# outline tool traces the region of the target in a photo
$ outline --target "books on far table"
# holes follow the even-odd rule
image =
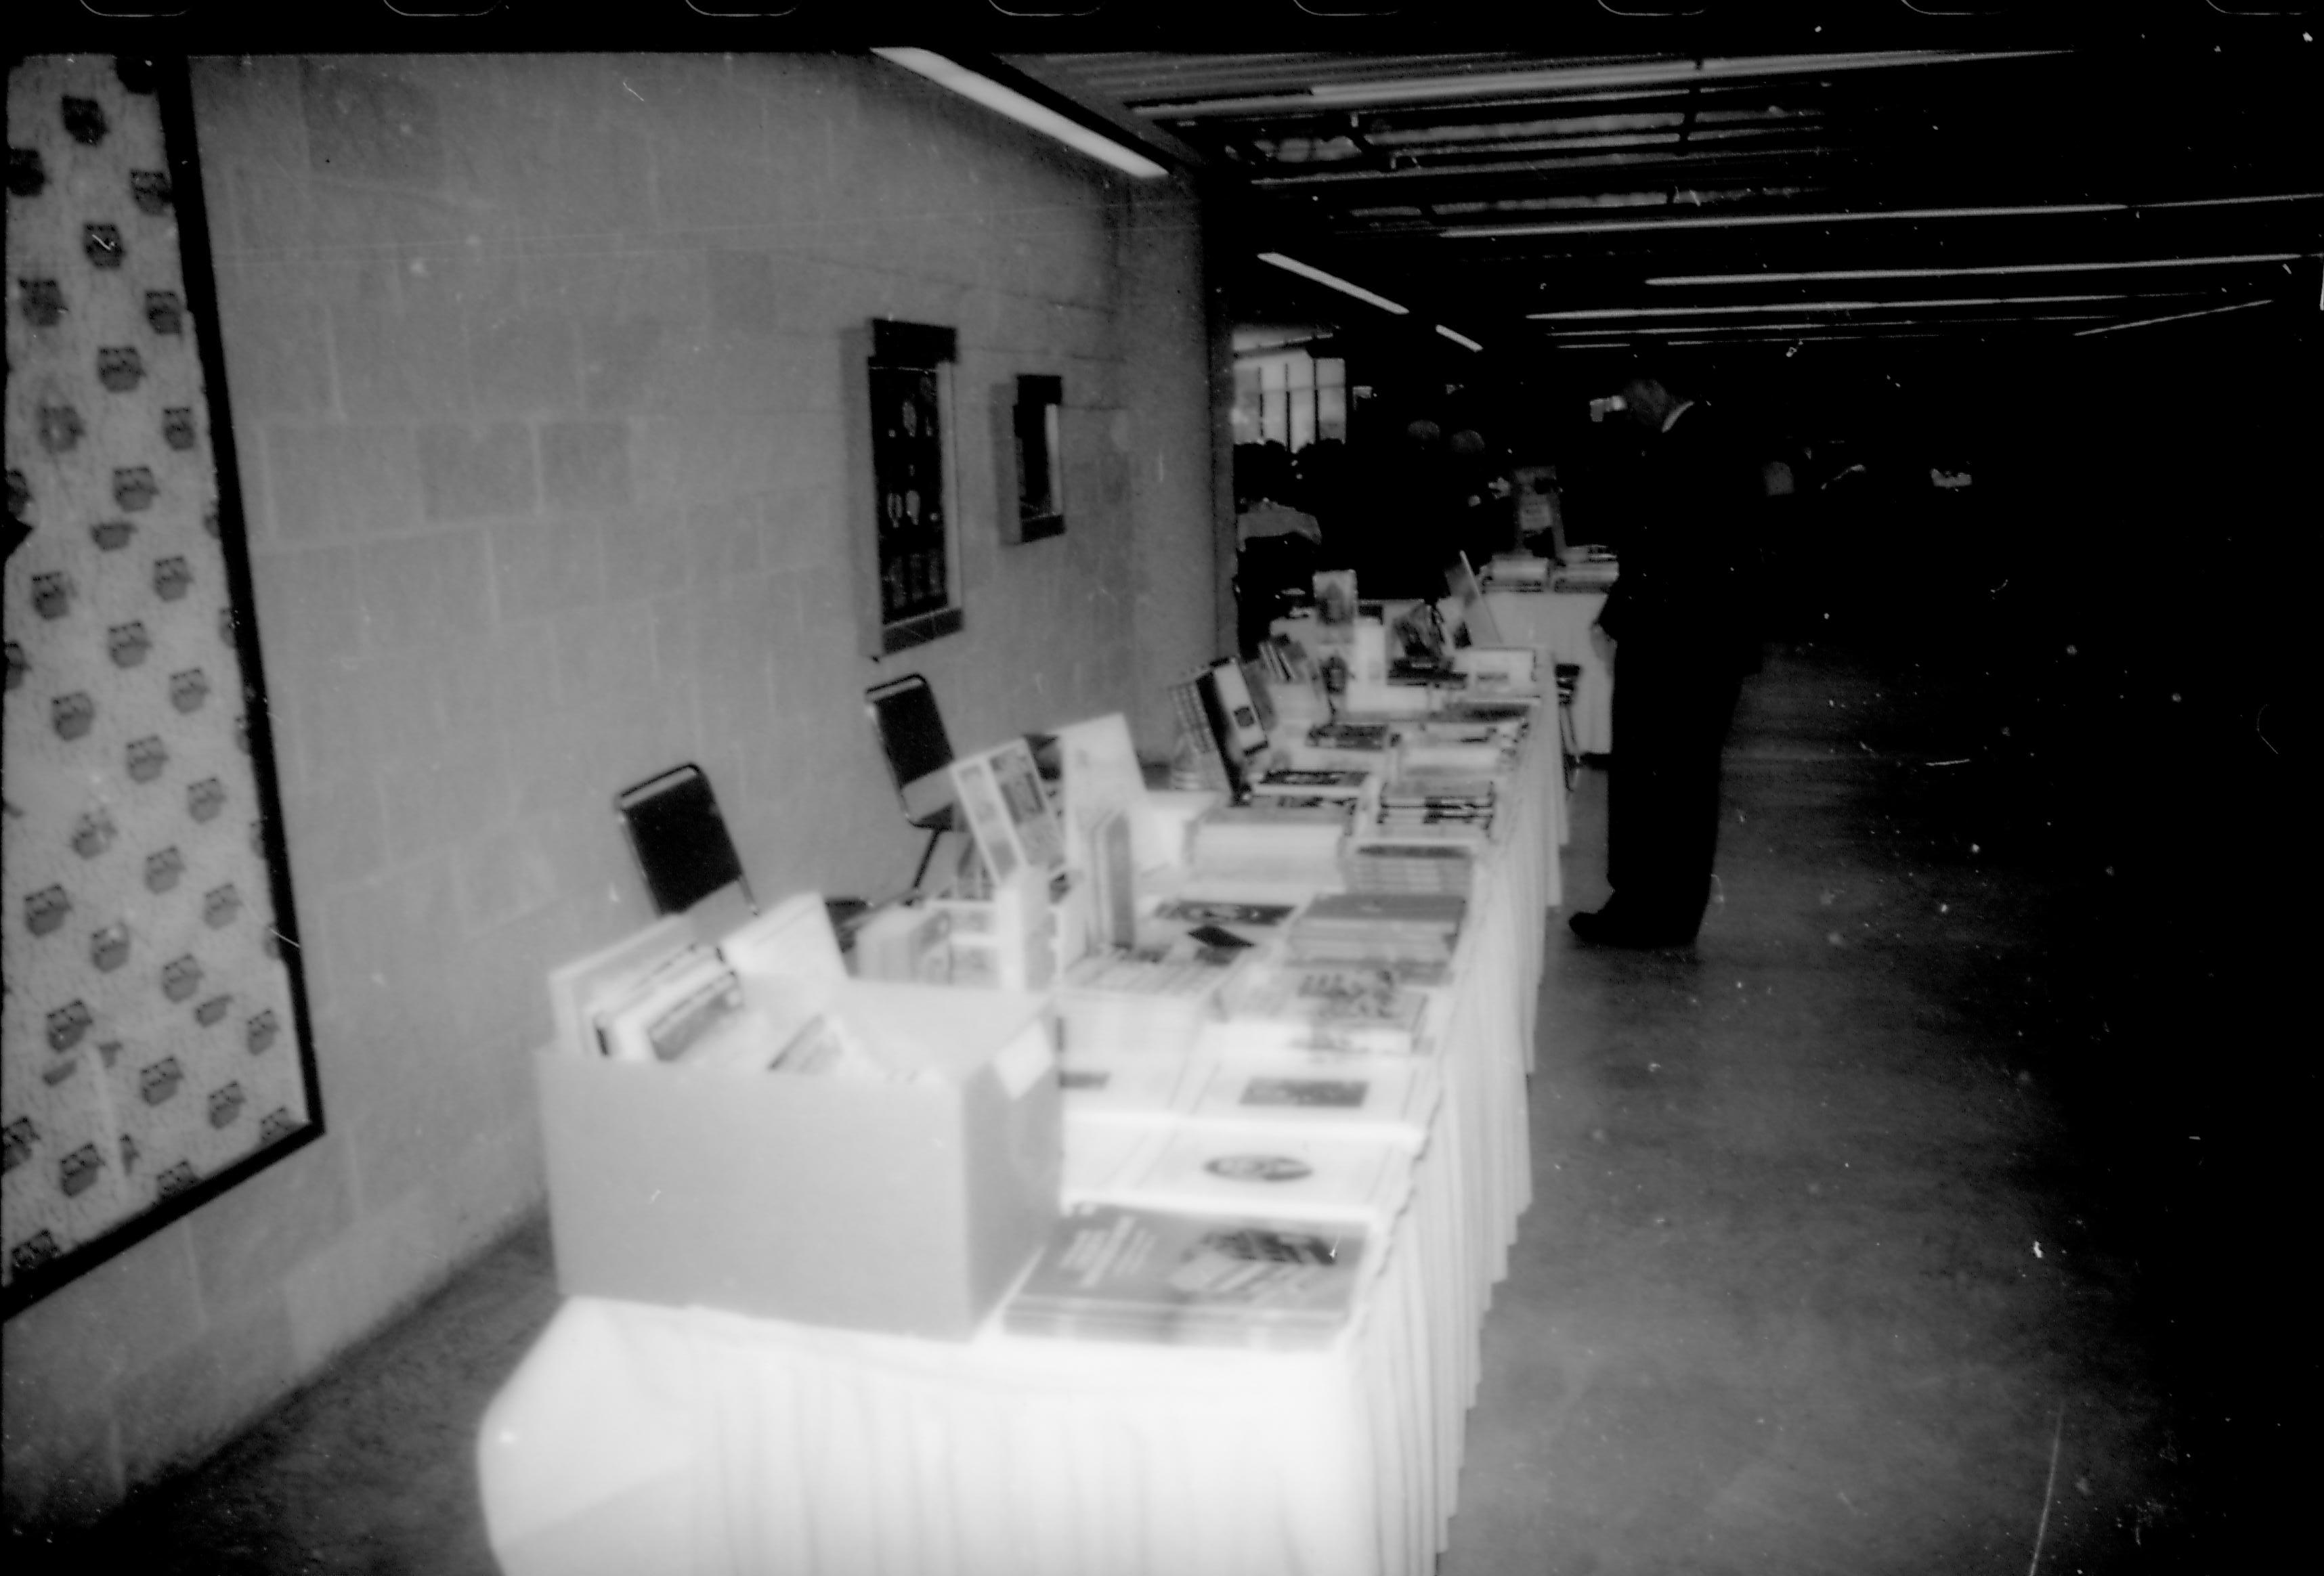
[[[1377,891],[1329,893],[1317,896],[1292,926],[1287,944],[1294,957],[1311,961],[1330,960],[1446,964],[1451,961],[1465,914],[1467,899],[1449,894]]]
[[[1349,1322],[1365,1271],[1370,1233],[1363,1226],[1285,1221],[1260,1216],[1224,1218],[1117,1204],[1096,1204],[1072,1210],[1059,1220],[1046,1248],[1003,1307],[1002,1327],[1014,1335],[1147,1343],[1290,1349],[1325,1347]]]
[[[1349,889],[1356,891],[1403,891],[1467,896],[1472,888],[1476,855],[1467,840],[1395,841],[1382,839],[1353,842],[1342,852],[1342,870]]]

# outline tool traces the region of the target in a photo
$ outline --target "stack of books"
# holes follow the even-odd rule
[[[1068,970],[1054,998],[1065,1051],[1070,1055],[1086,1048],[1144,1052],[1183,1052],[1192,1046],[1203,1022],[1217,1015],[1217,991],[1236,965],[1233,954],[1209,949],[1111,950],[1085,956]]]
[[[1410,1055],[1417,1049],[1427,1002],[1424,993],[1401,983],[1391,970],[1358,965],[1283,963],[1257,966],[1240,974],[1232,989],[1220,997],[1223,1018],[1204,1024],[1196,1041],[1202,1048],[1227,1053],[1311,1050],[1384,1055]]]
[[[1391,742],[1392,725],[1384,722],[1354,722],[1342,719],[1333,719],[1314,725],[1309,729],[1306,742],[1312,747],[1319,749],[1371,751],[1385,751]]]
[[[1453,895],[1378,892],[1342,892],[1318,895],[1292,926],[1287,940],[1290,954],[1300,961],[1360,963],[1381,965],[1414,964],[1441,966],[1450,964],[1465,914],[1466,899]]]
[[[1457,832],[1484,835],[1490,832],[1496,804],[1496,786],[1490,777],[1464,777],[1413,771],[1388,781],[1381,788],[1379,825],[1384,832],[1399,836]]]
[[[1221,806],[1205,812],[1194,825],[1189,862],[1196,871],[1217,871],[1252,880],[1296,879],[1321,865],[1335,868],[1341,844],[1353,823],[1356,800],[1314,795],[1300,797],[1278,797],[1244,806]]]
[[[1259,773],[1249,783],[1250,803],[1259,804],[1285,801],[1304,802],[1317,799],[1344,799],[1359,805],[1360,814],[1369,802],[1377,776],[1360,770],[1331,768],[1314,769],[1276,768]]]
[[[1388,764],[1394,740],[1393,723],[1384,721],[1351,722],[1343,718],[1333,718],[1314,724],[1287,751],[1288,763],[1300,768],[1382,772]]]
[[[1003,1307],[1002,1325],[1010,1334],[1106,1341],[1275,1349],[1311,1349],[1329,1345],[1350,1321],[1363,1273],[1369,1230],[1360,1224],[1318,1224],[1254,1216],[1227,1218],[1117,1204],[1096,1204],[1072,1211],[1059,1221],[1046,1249]]]
[[[1463,842],[1442,840],[1416,842],[1375,841],[1353,843],[1342,855],[1342,870],[1348,889],[1358,892],[1410,892],[1443,893],[1465,897],[1471,891],[1475,863],[1473,849]]]
[[[1561,592],[1609,591],[1618,577],[1618,556],[1609,548],[1593,546],[1577,546],[1568,549],[1552,577],[1552,589]]]
[[[1438,714],[1441,720],[1455,723],[1491,723],[1502,726],[1506,741],[1512,744],[1522,739],[1540,704],[1540,696],[1499,696],[1488,697],[1471,695],[1449,699]]]
[[[1508,769],[1522,734],[1499,723],[1437,720],[1408,726],[1399,736],[1396,775],[1408,775],[1416,771],[1462,772],[1471,774],[1489,774]]]

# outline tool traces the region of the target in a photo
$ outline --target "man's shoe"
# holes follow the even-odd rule
[[[1619,914],[1610,906],[1601,911],[1575,913],[1569,920],[1570,928],[1584,945],[1644,949],[1675,947],[1690,945],[1695,937],[1692,928],[1681,933],[1676,927],[1643,926]]]

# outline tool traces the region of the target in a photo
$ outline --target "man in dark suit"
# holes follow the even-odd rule
[[[1619,576],[1593,631],[1616,646],[1607,871],[1614,895],[1600,911],[1574,915],[1570,925],[1583,941],[1598,945],[1647,947],[1684,945],[1694,939],[1708,903],[1718,830],[1720,753],[1744,675],[1759,666],[1749,566],[1757,557],[1752,528],[1761,502],[1758,471],[1711,407],[1675,392],[1651,369],[1629,376],[1621,391],[1622,414],[1647,432],[1644,478],[1624,513]]]

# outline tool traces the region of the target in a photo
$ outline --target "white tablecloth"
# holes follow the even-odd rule
[[[1612,675],[1597,654],[1589,632],[1606,600],[1604,593],[1489,591],[1484,598],[1502,640],[1509,644],[1534,645],[1545,651],[1544,687],[1549,689],[1555,663],[1573,663],[1582,667],[1572,705],[1578,748],[1583,754],[1609,754],[1613,748],[1611,716]]]
[[[569,1298],[490,1408],[480,1428],[480,1474],[490,1542],[509,1575],[888,1576],[1427,1576],[1454,1507],[1466,1414],[1479,1383],[1480,1323],[1532,1191],[1525,1097],[1548,888],[1556,856],[1549,783],[1562,787],[1553,729],[1536,727],[1462,937],[1442,1048],[1447,1083],[1412,1186],[1356,1315],[1336,1345],[1315,1352],[1259,1352],[1030,1339],[988,1328],[973,1342],[950,1344],[589,1298]]]

